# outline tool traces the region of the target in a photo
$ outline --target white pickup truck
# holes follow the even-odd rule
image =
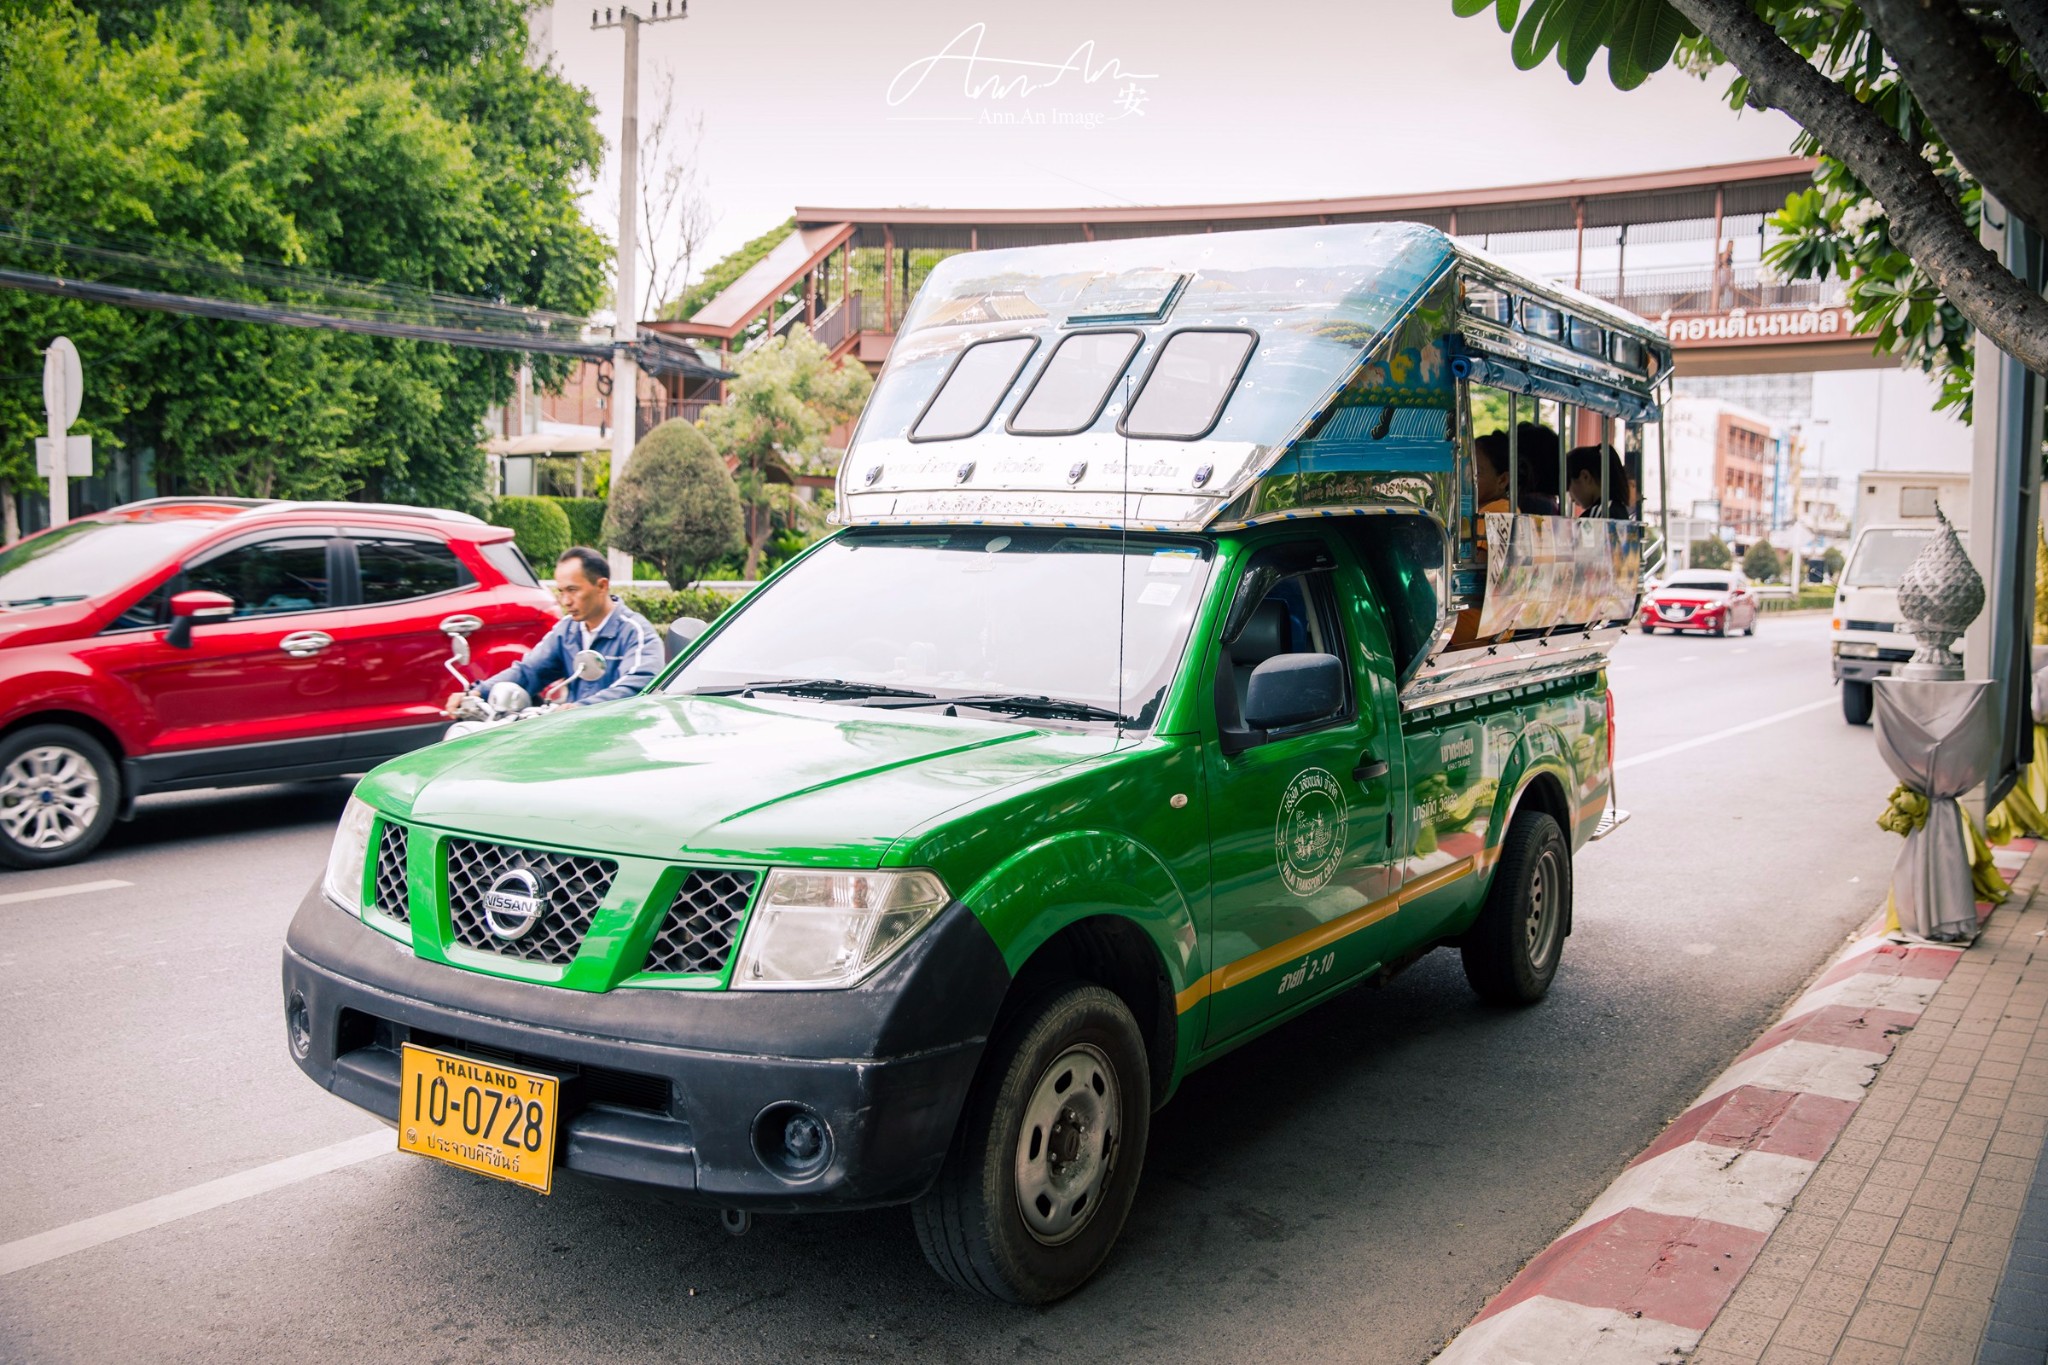
[[[1833,675],[1841,685],[1843,716],[1849,724],[1869,724],[1873,712],[1873,680],[1887,676],[1911,657],[1915,646],[1911,637],[1904,635],[1897,594],[1898,580],[1924,548],[1935,528],[1927,522],[1865,526],[1856,536],[1838,585],[1832,616]]]

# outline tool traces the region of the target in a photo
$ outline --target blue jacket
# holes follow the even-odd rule
[[[584,648],[581,624],[565,616],[517,663],[481,683],[482,691],[501,681],[514,681],[539,700],[543,687],[562,678],[570,678],[567,699],[580,705],[632,697],[643,691],[665,664],[666,658],[660,635],[650,623],[613,596],[611,613],[588,646],[605,657],[606,671],[597,681],[584,681],[574,676],[574,657]]]

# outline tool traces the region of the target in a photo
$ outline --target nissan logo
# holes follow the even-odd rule
[[[524,868],[515,868],[499,874],[481,898],[486,923],[493,935],[505,941],[516,941],[530,931],[547,910],[547,900],[534,873]]]

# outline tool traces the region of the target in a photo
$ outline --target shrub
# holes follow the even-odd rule
[[[567,517],[571,544],[603,549],[603,524],[607,503],[603,498],[580,498],[559,496],[546,499],[562,510]]]
[[[564,511],[549,498],[507,495],[492,505],[487,518],[492,524],[513,529],[516,544],[543,577],[549,574],[561,555],[572,543],[570,522]]]
[[[687,617],[707,621],[714,620],[738,599],[734,596],[712,590],[631,590],[622,594],[622,600],[658,628],[664,628],[674,620]]]
[[[1776,580],[1783,568],[1776,548],[1767,540],[1758,539],[1743,556],[1743,574],[1751,580],[1761,582]]]
[[[1729,545],[1715,537],[1690,543],[1689,567],[1699,569],[1727,569],[1733,566],[1733,557]]]
[[[703,433],[690,423],[675,418],[654,428],[636,446],[627,467],[613,487],[603,528],[605,540],[658,565],[670,585],[686,584],[697,577],[699,568],[736,551],[744,542],[741,498],[730,472]]]

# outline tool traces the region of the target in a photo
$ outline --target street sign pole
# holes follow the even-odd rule
[[[615,280],[615,348],[613,352],[611,478],[615,487],[625,472],[638,436],[636,339],[637,335],[636,263],[638,224],[638,158],[639,44],[641,23],[687,18],[687,0],[650,0],[645,18],[627,5],[593,12],[593,28],[618,27],[623,29],[623,75],[621,133],[619,147],[619,236]],[[632,556],[618,546],[606,547],[613,581],[622,587],[632,582]]]
[[[47,450],[39,450],[39,463],[48,480],[49,525],[59,526],[70,519],[68,485],[74,470],[68,433],[80,410],[82,399],[82,367],[76,348],[67,337],[57,337],[46,352],[43,383],[48,434]],[[91,472],[88,455],[85,473]]]

